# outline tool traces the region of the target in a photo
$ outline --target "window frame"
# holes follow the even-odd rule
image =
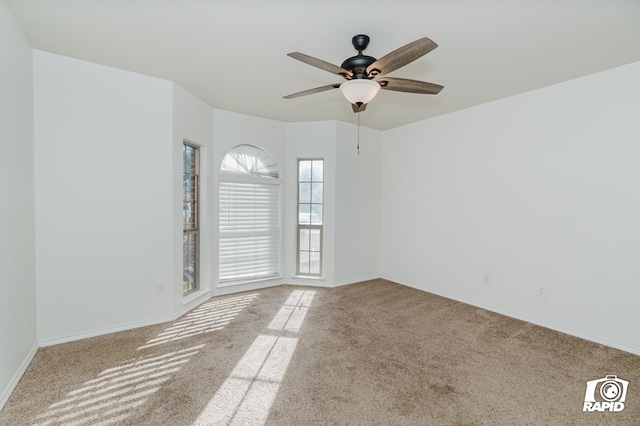
[[[257,145],[251,144],[240,144],[235,146],[226,153],[219,168],[218,205],[219,218],[218,223],[219,236],[218,247],[218,281],[221,286],[242,284],[240,283],[274,279],[282,276],[282,258],[281,254],[282,240],[282,181],[278,164],[274,156],[265,149]],[[275,244],[277,248],[271,259],[272,265],[276,269],[270,272],[256,270],[256,274],[245,274],[232,277],[228,276],[223,276],[223,272],[221,256],[231,254],[222,252],[221,245],[223,241],[229,241],[229,237],[223,237],[222,225],[223,219],[223,212],[222,205],[224,198],[230,195],[223,192],[223,185],[255,185],[259,187],[274,187],[274,197],[272,205],[276,210],[271,212],[277,217],[277,225],[272,224],[273,228],[271,244]],[[275,174],[256,174],[237,171],[224,170],[225,159],[230,155],[235,155],[234,150],[244,145],[261,151],[271,159],[275,168]],[[261,231],[267,235],[271,233],[269,229],[264,229],[255,234],[259,237]],[[223,233],[234,232],[230,228]],[[231,203],[232,199],[228,199],[226,203]],[[227,204],[227,208],[232,206]]]
[[[297,158],[296,179],[297,183],[296,222],[296,266],[295,275],[300,277],[309,278],[322,278],[324,267],[324,223],[325,193],[324,188],[325,180],[324,175],[325,167],[325,158],[315,157],[313,158]],[[301,231],[306,229],[310,231],[315,230],[319,230],[319,268],[318,273],[304,272],[300,271],[301,261],[301,237],[300,239]],[[309,204],[311,207],[314,204],[320,204],[322,208],[321,224],[312,224],[311,217],[308,224],[300,224],[300,204]],[[310,181],[300,181],[300,166],[303,161],[311,161],[313,166],[313,162],[318,161],[322,162],[323,175],[321,181],[313,181],[313,168],[311,171]],[[312,197],[313,192],[312,187],[313,183],[322,183],[322,203],[314,203]],[[308,203],[306,202],[301,203],[300,196],[300,190],[301,184],[310,184],[310,199]],[[309,253],[309,257],[313,252],[309,246],[309,249],[303,251]],[[311,266],[311,262],[309,258],[309,267]]]
[[[200,254],[201,246],[200,223],[201,212],[200,187],[200,173],[201,169],[200,160],[200,155],[201,151],[199,146],[186,140],[183,140],[183,216],[186,203],[186,194],[184,190],[184,179],[185,175],[184,162],[184,147],[195,149],[195,177],[194,181],[195,191],[194,190],[195,199],[193,203],[195,207],[195,228],[186,228],[183,221],[183,277],[185,272],[184,255],[184,239],[186,236],[195,235],[195,256],[194,277],[195,287],[185,290],[185,282],[183,278],[183,290],[182,295],[184,297],[200,289]]]

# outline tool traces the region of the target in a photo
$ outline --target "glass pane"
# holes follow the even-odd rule
[[[189,203],[183,203],[183,230],[185,230],[187,229],[188,219],[190,215],[190,208]]]
[[[309,250],[316,252],[320,252],[320,240],[321,242],[320,235],[320,230],[318,229],[309,230],[310,233]]]
[[[183,145],[183,174],[195,175],[196,173],[197,152],[197,148],[187,145]]]
[[[189,198],[191,194],[190,187],[191,180],[189,175],[183,175],[183,200],[185,201],[189,201]]]
[[[197,185],[196,181],[197,177],[194,175],[183,175],[183,191],[184,201],[192,201],[196,200],[197,196]]]
[[[314,274],[320,274],[320,253],[311,252],[310,254],[309,273]]]
[[[299,237],[300,243],[299,249],[302,251],[309,251],[310,249],[310,230],[306,229],[300,229],[300,233]]]
[[[275,159],[269,153],[258,147],[244,144],[237,146],[227,153],[223,160],[220,171],[244,174],[248,174],[254,176],[270,178],[277,178],[279,175],[279,170]]]
[[[188,173],[189,167],[189,159],[188,148],[190,148],[186,145],[183,145],[183,173],[186,174]]]
[[[300,204],[299,207],[299,212],[298,223],[301,224],[310,224],[311,222],[311,205],[309,204]]]
[[[185,173],[188,168],[187,166],[188,162],[187,159],[187,153],[186,155],[187,149],[187,145],[184,145],[183,143],[183,174]]]
[[[198,226],[197,221],[197,202],[184,202],[183,205],[183,229],[188,230],[197,229]]]
[[[312,180],[315,182],[323,182],[323,160],[315,160],[314,162],[313,160],[312,171]]]
[[[307,182],[311,181],[311,167],[312,161],[304,160],[303,161],[299,161],[299,174],[298,181],[301,182]]]
[[[304,274],[308,274],[309,272],[309,252],[305,252],[301,251],[299,253],[299,273]]]
[[[311,224],[314,225],[322,225],[323,223],[323,205],[319,204],[312,204],[311,207],[310,215],[311,219]]]
[[[187,292],[197,288],[197,261],[196,263],[197,255],[197,234],[190,234],[183,237],[183,292]]]
[[[302,203],[310,203],[311,201],[311,184],[309,183],[300,183],[299,186],[299,202]]]
[[[323,202],[323,183],[313,183],[312,186],[312,198],[311,202],[313,203],[317,203],[322,204]]]

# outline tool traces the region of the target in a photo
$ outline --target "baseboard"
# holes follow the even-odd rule
[[[70,335],[59,338],[50,339],[39,341],[39,347],[45,347],[84,339],[133,329],[173,321],[175,317],[171,316],[172,317],[166,317],[122,325],[93,331],[85,333]]]
[[[183,299],[183,306],[178,312],[173,315],[173,320],[175,320],[208,300],[213,296],[211,290],[206,290],[193,295],[190,295]]]
[[[359,283],[372,280],[378,279],[381,277],[378,275],[371,275],[367,276],[338,281],[333,282],[322,279],[314,278],[310,278],[294,276],[290,278],[287,282],[287,284],[294,285],[315,287],[330,288],[340,287],[341,286]]]
[[[341,286],[354,284],[363,282],[368,281],[379,279],[381,278],[380,275],[369,275],[371,276],[367,276],[351,279],[340,281],[334,283],[333,287],[339,287]]]
[[[38,345],[36,344],[27,355],[9,383],[0,396],[0,411],[1,411],[20,380],[33,359],[38,349]]]
[[[473,301],[448,294],[443,292],[422,288],[413,285],[382,277],[384,279],[408,287],[433,294],[473,306],[523,321],[556,331],[582,339],[610,347],[636,355],[640,355],[640,348],[636,348],[632,347],[595,336],[569,329],[550,323],[518,314],[488,305],[478,303]]]
[[[152,320],[138,322],[82,333],[70,335],[58,338],[42,340],[38,342],[40,348],[84,339],[129,330],[137,328],[169,322],[173,321],[208,300],[212,297],[212,292],[208,290],[196,295],[192,299],[187,298],[187,302],[183,305],[182,309],[173,315],[168,317],[157,318]],[[235,285],[229,285],[215,289],[214,296],[218,296],[247,291],[252,291],[274,286],[282,285],[282,282],[272,282],[265,285],[265,281],[256,281]]]

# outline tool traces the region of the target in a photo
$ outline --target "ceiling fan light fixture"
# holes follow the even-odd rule
[[[352,79],[341,83],[340,89],[347,100],[353,104],[360,105],[369,103],[377,94],[381,88],[380,84],[372,80],[366,79]]]

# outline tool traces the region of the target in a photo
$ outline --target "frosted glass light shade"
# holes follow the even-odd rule
[[[374,81],[367,79],[353,79],[344,82],[340,85],[340,89],[347,100],[353,104],[366,104],[374,98],[381,88],[380,84]]]

